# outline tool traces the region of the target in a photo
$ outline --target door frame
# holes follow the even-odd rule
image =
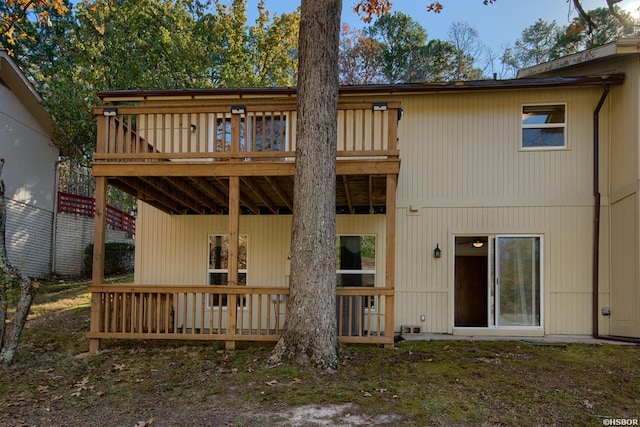
[[[451,310],[450,319],[451,330],[454,335],[520,336],[544,336],[545,303],[544,268],[545,264],[544,251],[544,233],[489,233],[485,232],[471,233],[451,233],[451,239],[450,264],[449,269],[450,273],[449,286],[451,298],[449,298]],[[540,326],[496,326],[496,318],[498,314],[496,288],[496,270],[498,265],[496,259],[496,241],[497,237],[526,237],[539,239],[539,276]],[[455,326],[455,273],[456,241],[457,237],[485,237],[488,242],[488,250],[487,261],[488,265],[487,284],[487,310],[488,314],[487,327],[463,327]]]

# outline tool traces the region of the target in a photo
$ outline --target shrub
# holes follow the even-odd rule
[[[114,242],[105,244],[104,274],[107,275],[129,273],[133,272],[134,266],[135,244]],[[93,250],[93,244],[89,244],[84,252],[83,274],[89,276],[92,270]]]

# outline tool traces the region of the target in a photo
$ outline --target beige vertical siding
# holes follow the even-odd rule
[[[640,314],[638,310],[640,303],[640,290],[638,286],[640,279],[638,272],[638,261],[639,253],[637,240],[638,228],[638,193],[633,194],[612,204],[611,233],[612,242],[616,242],[611,249],[611,263],[612,281],[615,285],[611,291],[611,334],[625,336],[640,337]]]
[[[173,216],[165,214],[143,203],[140,203],[136,240],[136,259],[135,284],[156,284],[175,285],[180,284],[203,285],[207,283],[207,239],[209,234],[228,234],[228,216]],[[291,215],[271,215],[261,216],[247,215],[240,218],[240,234],[248,234],[248,269],[247,276],[248,286],[287,286],[287,260],[290,244]],[[337,233],[342,234],[373,234],[377,235],[376,268],[376,286],[384,286],[385,273],[384,264],[384,215],[340,215],[337,219]]]
[[[453,306],[454,236],[459,235],[530,234],[541,235],[543,239],[543,308],[545,332],[549,334],[589,334],[591,326],[591,272],[593,208],[589,206],[579,207],[531,207],[421,208],[419,215],[410,214],[407,208],[398,208],[398,264],[396,325],[420,325],[424,331],[438,333],[451,333],[453,329]],[[442,259],[433,259],[433,250],[437,243],[443,251]],[[419,317],[424,314],[426,318],[423,323]]]
[[[589,334],[591,330],[592,249],[593,229],[592,116],[602,91],[598,89],[561,89],[551,90],[420,96],[406,96],[401,99],[405,114],[399,128],[402,163],[398,188],[397,231],[397,288],[396,329],[403,325],[420,325],[424,332],[453,333],[454,239],[456,235],[535,234],[543,237],[543,326],[546,334]],[[526,103],[566,103],[568,148],[564,150],[520,151],[521,106]],[[437,243],[443,251],[442,259],[433,259],[433,251]],[[605,125],[601,142],[606,154],[608,133]],[[608,285],[605,277],[601,288],[607,297]],[[608,116],[608,103],[603,110]],[[607,236],[606,226],[602,232]]]
[[[611,206],[611,334],[625,336],[640,337],[640,316],[637,311],[640,306],[640,222],[638,203],[638,192],[640,188],[640,123],[638,119],[640,112],[640,67],[637,56],[627,62],[625,82],[623,86],[612,89],[612,94],[617,100],[611,112],[612,129],[611,160],[610,168],[611,178],[610,196]]]

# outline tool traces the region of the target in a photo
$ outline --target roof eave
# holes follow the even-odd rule
[[[636,54],[640,53],[640,37],[630,37],[617,40],[617,41],[563,57],[558,59],[519,70],[517,74],[517,78],[528,78],[576,66],[599,61],[617,56]]]
[[[356,96],[418,94],[484,91],[533,89],[540,88],[595,86],[612,85],[621,84],[624,78],[622,74],[578,77],[530,78],[503,80],[458,81],[443,83],[419,83],[405,84],[341,86],[339,90],[341,96]],[[131,102],[177,100],[227,99],[231,100],[269,98],[295,98],[298,89],[294,87],[285,87],[281,88],[232,88],[198,89],[152,90],[136,90],[102,91],[97,94],[104,103],[121,102]]]

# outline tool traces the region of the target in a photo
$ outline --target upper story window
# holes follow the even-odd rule
[[[550,149],[563,149],[567,147],[566,134],[566,104],[547,104],[545,105],[524,105],[522,108],[522,123],[521,121],[522,133],[521,148],[529,150],[541,149],[545,150]]]

